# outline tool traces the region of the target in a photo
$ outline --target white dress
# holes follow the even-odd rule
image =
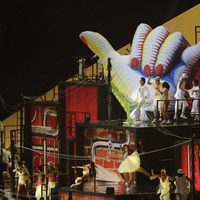
[[[45,187],[44,189],[45,185],[40,184],[36,186],[36,190],[35,195],[36,199],[39,200],[41,199],[42,196],[44,200],[46,200],[46,189]]]
[[[119,167],[118,169],[119,173],[129,173],[137,171],[140,167],[140,157],[137,151],[134,151],[131,155],[127,156],[127,158],[123,161],[122,162]]]
[[[177,88],[176,92],[174,96],[176,99],[186,99],[185,97],[186,91],[185,87],[186,83],[186,81],[181,79],[178,81]],[[178,101],[176,101],[175,106],[175,111],[178,111],[176,110],[181,108],[181,104],[184,106],[182,107],[187,107],[188,105],[187,101],[185,100],[180,101],[182,100]]]
[[[191,88],[191,94],[192,92],[191,97],[194,99],[199,99],[200,97],[200,90],[199,86],[193,86],[192,90]],[[199,112],[199,100],[193,100],[191,112],[192,116],[194,114],[198,114]]]
[[[137,92],[137,99],[138,103],[137,107],[133,110],[131,114],[131,118],[137,121],[140,120],[145,120],[145,116],[144,113],[143,115],[144,111],[142,107],[145,103],[148,98],[149,100],[150,95],[149,91],[146,85],[143,85],[142,87],[141,85]],[[141,114],[143,114],[142,118],[141,115]]]
[[[160,200],[170,200],[170,184],[168,175],[164,181],[163,181],[161,177],[159,179],[160,183],[160,187],[158,192],[156,193],[160,193],[160,197],[159,195]]]

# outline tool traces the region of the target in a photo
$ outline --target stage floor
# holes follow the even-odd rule
[[[171,123],[170,124],[166,124],[162,125],[158,122],[159,123],[151,123],[153,122],[149,120],[147,121],[124,121],[123,124],[124,127],[141,128],[147,128],[160,127],[158,126],[165,127],[173,127],[182,126],[180,127],[185,126],[200,126],[200,122],[198,122],[191,120],[187,119],[189,120],[181,120],[181,119],[177,121],[171,121]]]
[[[94,185],[93,182],[91,182],[85,183],[82,190],[85,192],[93,192],[106,194],[107,187],[108,188],[114,188],[114,191],[115,195],[121,195],[142,194],[142,195],[147,194],[155,194],[156,192],[156,187],[152,185],[142,186],[137,186],[131,187],[133,188],[128,191],[127,192],[126,188],[123,183],[116,183],[100,181],[97,181],[96,185],[96,189],[94,189]]]

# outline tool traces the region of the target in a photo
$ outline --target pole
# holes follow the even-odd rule
[[[14,159],[16,151],[15,153],[15,142],[12,137],[11,143],[10,147],[11,145],[11,163],[12,161],[11,170],[12,170],[11,173],[11,177],[12,189],[11,187],[12,191],[13,193],[15,189],[15,175],[16,171],[15,174],[13,171],[15,167]]]
[[[23,130],[23,123],[24,125],[23,121],[24,123],[23,114],[23,108],[24,110],[23,105],[21,105],[20,110],[20,147],[24,146],[23,141],[23,135],[24,137]],[[22,158],[23,152],[23,148],[20,148],[20,155]]]
[[[193,134],[191,140],[192,154],[192,200],[195,200],[195,142],[196,136],[197,135]]]
[[[112,108],[111,101],[111,94],[112,90],[111,83],[111,71],[112,67],[111,62],[111,58],[108,58],[108,66],[107,64],[108,76],[107,80],[108,82],[108,121],[112,120],[111,119],[111,112]]]
[[[44,160],[43,158],[43,163],[44,169],[43,167],[44,171],[44,174],[47,175],[47,142],[46,138],[44,138],[43,143],[43,154]],[[46,196],[47,199],[47,189],[48,191],[47,185],[47,181],[45,177],[45,185],[46,189],[45,187],[46,194],[45,192]],[[42,194],[44,190],[43,186],[42,185]]]

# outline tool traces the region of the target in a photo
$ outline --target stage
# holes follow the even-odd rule
[[[58,191],[58,199],[61,200],[67,200],[71,199],[76,200],[80,199],[85,200],[124,200],[135,199],[135,200],[139,199],[152,200],[156,200],[158,195],[156,195],[155,187],[154,189],[149,187],[135,187],[129,191],[128,190],[127,192],[125,187],[122,183],[120,184],[115,184],[103,182],[98,182],[96,188],[94,191],[94,187],[87,187],[76,189],[62,188]],[[90,185],[90,183],[87,184]]]
[[[141,187],[136,187],[131,190],[131,191],[127,192],[123,184],[110,184],[112,183],[107,184],[102,182],[102,183],[97,184],[97,187],[95,191],[90,187],[91,188],[79,189],[71,189],[64,187],[59,189],[58,192],[58,199],[61,200],[113,200],[159,200],[159,194],[156,194],[157,190],[157,188],[152,185],[153,186]],[[171,200],[175,200],[177,194],[173,193],[172,192],[170,196]],[[197,200],[199,196],[199,193],[196,193],[196,198]]]

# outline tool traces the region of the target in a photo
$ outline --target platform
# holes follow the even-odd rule
[[[61,200],[112,200],[159,200],[159,194],[156,194],[156,188],[148,188],[142,187],[138,188],[138,187],[129,192],[126,192],[125,187],[122,185],[115,185],[102,183],[102,185],[98,185],[96,191],[92,191],[92,189],[91,188],[87,190],[75,189],[71,190],[68,188],[64,187],[59,189],[58,192],[58,199]],[[112,190],[110,189],[114,188],[114,194],[106,194],[106,190]],[[177,194],[173,193],[171,193],[171,200],[175,200]],[[195,193],[196,199],[198,199],[200,194],[199,193]],[[191,199],[190,196],[189,199]]]
[[[156,200],[158,195],[156,195],[156,192],[149,188],[134,188],[130,191],[127,192],[123,184],[115,184],[103,182],[102,182],[98,184],[97,183],[97,187],[95,191],[93,187],[86,187],[83,189],[75,189],[71,190],[68,188],[61,188],[58,193],[59,200],[72,200],[70,199],[76,200],[80,200],[78,199],[85,200],[134,200],[141,199],[152,200]]]

